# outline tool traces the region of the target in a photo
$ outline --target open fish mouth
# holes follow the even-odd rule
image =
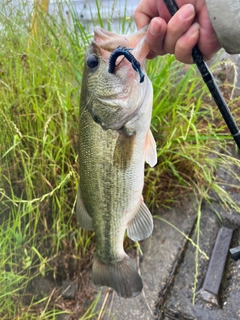
[[[92,49],[95,55],[100,56],[101,68],[99,72],[100,77],[104,77],[101,87],[104,87],[106,82],[106,90],[97,90],[93,87],[92,91],[96,101],[88,109],[94,121],[100,125],[105,130],[111,129],[114,130],[120,130],[125,127],[126,123],[135,116],[145,100],[146,93],[148,93],[149,81],[144,81],[144,63],[149,51],[149,47],[146,38],[146,27],[130,35],[120,35],[105,30],[100,27],[94,27],[94,38],[92,42]],[[112,71],[109,70],[111,65]]]
[[[129,49],[131,49],[131,53],[140,64],[142,66],[150,50],[146,40],[146,36],[147,26],[130,35],[119,35],[109,31],[105,30],[98,26],[94,27],[94,42],[100,47],[101,51],[102,57],[107,60],[112,52],[119,47],[123,47]]]

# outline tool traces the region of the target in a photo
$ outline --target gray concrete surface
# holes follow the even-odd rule
[[[196,248],[178,231],[167,223],[167,221],[175,226],[188,236],[196,243],[195,227],[197,212],[197,205],[193,198],[187,200],[179,207],[164,211],[156,212],[154,233],[151,238],[142,244],[143,259],[140,265],[144,286],[143,294],[133,299],[126,299],[118,297],[116,293],[112,294],[112,299],[105,308],[104,320],[114,319],[119,320],[137,320],[141,319],[148,320],[152,319],[165,320],[173,319],[192,320],[220,320],[228,319],[235,320],[240,319],[240,262],[232,260],[229,253],[227,259],[219,293],[220,307],[215,306],[203,300],[199,292],[202,287],[210,261],[198,252],[198,274],[195,280],[196,266]],[[200,228],[201,232],[199,240],[200,247],[210,258],[219,229],[222,226],[235,229],[230,247],[240,246],[240,214],[233,210],[225,211],[220,204],[220,200],[213,194],[213,200],[212,204],[203,203]],[[218,174],[229,186],[225,185],[226,190],[240,205],[240,195],[237,189],[231,187],[235,182],[233,177],[228,174],[226,168],[220,168]],[[196,282],[196,292],[195,303],[193,306],[193,294],[194,282]],[[99,303],[101,309],[105,294]],[[217,215],[221,216],[221,222]]]
[[[228,319],[235,320],[240,319],[240,261],[235,261],[228,255],[222,279],[218,297],[221,306],[216,306],[203,300],[200,293],[208,267],[209,261],[205,261],[201,256],[198,260],[198,265],[197,290],[195,305],[192,304],[192,292],[194,280],[195,268],[195,257],[196,252],[192,246],[188,244],[186,252],[178,270],[175,275],[174,284],[170,289],[164,303],[163,310],[163,316],[158,319],[187,319],[210,320],[219,320]],[[223,226],[234,229],[233,237],[231,243],[231,247],[239,246],[240,242],[240,214],[233,209],[226,211],[220,203],[220,199],[216,199],[211,205],[205,204],[202,209],[201,226],[200,224],[201,234],[200,238],[201,248],[211,257],[212,251],[219,228]],[[225,188],[228,194],[232,196],[236,203],[240,204],[240,195],[238,189],[231,187],[238,182],[233,177],[227,173],[226,167],[221,167],[218,172],[218,176],[222,178],[226,183]],[[238,175],[240,174],[237,169],[233,167],[233,171]],[[218,219],[217,215],[221,217],[221,221]]]
[[[142,319],[146,320],[155,318],[157,316],[155,313],[155,305],[159,300],[159,292],[165,293],[165,289],[167,288],[178,265],[178,262],[182,255],[187,241],[185,237],[166,222],[172,223],[184,233],[190,235],[196,219],[196,208],[188,204],[192,201],[186,201],[181,208],[177,208],[156,213],[154,220],[154,230],[151,238],[144,242],[142,246],[143,254],[143,258],[140,264],[140,271],[142,276],[144,287],[143,293],[135,298],[131,299],[120,298],[115,292],[113,295],[112,305],[107,307],[104,319],[115,319],[119,320],[136,319]],[[99,305],[100,309],[104,299],[104,293]],[[105,294],[108,291],[104,289]],[[166,221],[160,220],[165,219]]]

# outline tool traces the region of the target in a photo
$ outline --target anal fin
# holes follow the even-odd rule
[[[92,219],[87,211],[83,202],[82,196],[81,194],[80,185],[79,185],[77,198],[76,211],[77,218],[81,228],[88,230],[93,230],[94,228]]]
[[[130,222],[127,229],[127,233],[128,237],[134,241],[138,241],[143,240],[147,238],[152,234],[153,228],[153,221],[152,216],[149,210],[144,202],[142,201],[138,210],[138,211],[135,216]]]

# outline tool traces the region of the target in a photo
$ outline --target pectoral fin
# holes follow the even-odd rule
[[[154,138],[150,129],[149,130],[146,137],[145,146],[145,160],[151,167],[155,166],[157,162],[157,158],[156,143]]]
[[[128,237],[135,241],[143,240],[149,237],[151,234],[153,230],[153,221],[152,216],[149,210],[144,202],[142,202],[137,213],[134,218],[130,222],[127,229],[127,233]]]
[[[80,186],[79,184],[77,199],[76,210],[76,212],[77,218],[81,228],[88,230],[93,230],[94,228],[92,219],[88,213],[84,205],[81,193]]]

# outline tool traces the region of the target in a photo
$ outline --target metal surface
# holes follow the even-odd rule
[[[229,248],[233,233],[233,229],[225,228],[227,227],[222,227],[219,231],[216,240],[210,261],[207,272],[202,289],[199,292],[204,300],[215,305],[220,306],[219,295],[219,291],[223,273],[228,253]]]

